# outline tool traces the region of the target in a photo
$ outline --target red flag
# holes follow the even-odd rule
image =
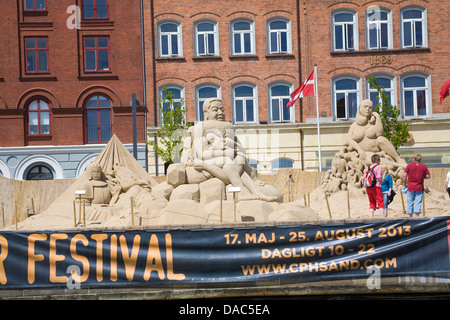
[[[441,89],[440,94],[440,101],[442,104],[442,101],[449,95],[450,81],[450,77],[445,83]]]
[[[313,70],[304,83],[298,88],[293,92],[290,94],[291,100],[287,103],[286,107],[290,107],[300,98],[307,96],[314,95],[314,70]]]

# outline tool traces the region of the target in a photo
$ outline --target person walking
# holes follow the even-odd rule
[[[423,157],[417,153],[413,155],[413,162],[407,165],[404,171],[403,183],[407,188],[407,207],[406,212],[411,218],[414,213],[417,217],[420,215],[422,206],[424,187],[424,179],[430,179],[430,173],[426,165],[421,163]]]
[[[372,164],[367,170],[373,170],[377,181],[375,186],[370,187],[366,187],[366,192],[368,196],[369,200],[369,214],[372,219],[374,215],[374,212],[377,208],[377,204],[381,216],[385,218],[385,212],[384,207],[385,207],[382,193],[381,184],[384,180],[382,176],[382,169],[380,165],[381,160],[379,154],[373,154],[371,158]]]
[[[389,174],[386,166],[382,166],[382,168],[384,180],[381,184],[381,187],[383,196],[384,204],[385,215],[387,218],[388,214],[388,210],[389,198],[391,197],[393,190],[393,180],[391,175]]]

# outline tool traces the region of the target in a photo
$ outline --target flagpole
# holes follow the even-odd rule
[[[317,126],[318,146],[318,158],[319,172],[322,172],[321,153],[321,147],[320,130],[319,111],[318,97],[318,93],[317,82],[318,84],[317,77],[317,64],[315,64],[314,75],[314,88],[316,99],[316,104],[317,122]]]

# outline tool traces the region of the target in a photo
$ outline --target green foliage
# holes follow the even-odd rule
[[[393,145],[397,149],[402,146],[408,141],[409,133],[409,124],[406,122],[399,122],[398,118],[400,114],[400,110],[395,106],[389,104],[389,96],[385,94],[385,90],[383,86],[378,85],[374,76],[368,78],[369,83],[371,84],[371,88],[376,89],[378,93],[377,96],[379,102],[381,99],[381,104],[379,103],[375,106],[374,111],[380,115],[384,131],[384,135]]]
[[[159,97],[158,106],[161,111],[162,117],[162,123],[160,129],[156,132],[159,139],[158,145],[151,141],[149,143],[161,158],[165,162],[174,162],[179,156],[180,158],[183,148],[183,141],[187,134],[187,130],[191,125],[190,123],[186,123],[185,118],[187,109],[184,106],[184,100],[182,97],[180,102],[174,102],[174,96],[165,86],[163,89],[163,94]]]

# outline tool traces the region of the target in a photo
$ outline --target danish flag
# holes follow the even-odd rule
[[[287,103],[286,107],[290,107],[293,106],[296,101],[300,98],[307,96],[314,95],[314,70],[313,70],[304,83],[294,91],[290,94],[291,100]]]

